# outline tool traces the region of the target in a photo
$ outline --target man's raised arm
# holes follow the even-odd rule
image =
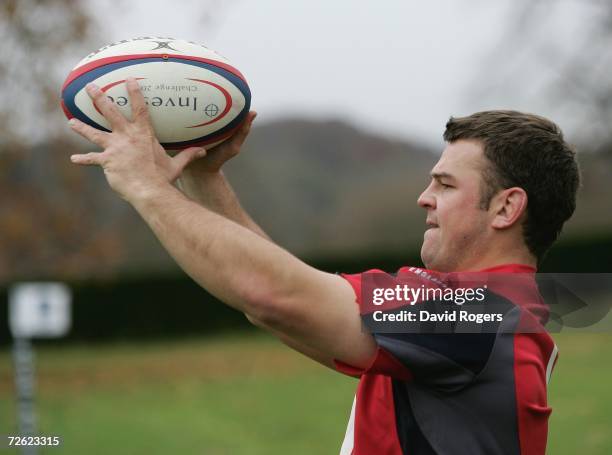
[[[187,164],[198,157],[197,151],[183,152],[170,159],[155,138],[143,97],[135,80],[131,79],[126,83],[131,100],[133,121],[128,121],[98,87],[88,86],[87,90],[98,108],[111,125],[112,133],[100,131],[76,120],[71,121],[72,128],[87,139],[104,148],[103,152],[71,156],[75,164],[102,166],[111,187],[134,206],[178,264],[198,283],[222,301],[252,317],[283,336],[326,356],[359,367],[367,367],[376,353],[376,345],[372,336],[362,331],[360,317],[353,289],[343,278],[314,269],[271,242],[233,221],[227,219],[189,199],[171,184],[181,173]]]
[[[189,197],[201,205],[228,219],[233,221],[266,239],[271,241],[270,238],[242,207],[236,194],[222,172],[221,167],[229,160],[239,154],[242,146],[250,131],[252,123],[256,116],[256,112],[250,112],[241,128],[230,138],[221,144],[207,151],[198,150],[197,153],[204,156],[193,161],[186,166],[179,178],[178,187]],[[334,369],[333,359],[326,354],[318,351],[277,330],[251,315],[245,314],[248,320],[255,325],[270,332],[291,348],[330,368]]]

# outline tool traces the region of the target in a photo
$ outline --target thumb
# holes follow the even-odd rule
[[[194,158],[192,159],[201,158],[207,155],[207,151],[205,148],[201,147],[191,147],[184,149],[176,155],[179,156],[185,154],[189,155],[191,154],[195,154]]]
[[[204,157],[207,153],[206,149],[199,147],[190,147],[179,152],[172,160],[177,171],[180,174],[187,165],[193,161],[200,158]]]

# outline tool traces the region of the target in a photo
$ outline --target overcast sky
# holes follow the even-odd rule
[[[292,115],[303,115],[317,118],[340,117],[373,131],[403,138],[438,142],[447,117],[492,108],[513,108],[538,112],[552,117],[563,125],[572,119],[530,93],[519,100],[502,92],[486,97],[479,96],[479,86],[486,86],[487,65],[496,65],[495,52],[510,17],[512,0],[495,0],[409,2],[404,0],[365,1],[361,0],[262,0],[155,2],[138,0],[124,3],[120,14],[112,14],[112,21],[104,21],[103,36],[110,41],[145,35],[169,36],[201,42],[227,57],[247,78],[253,94],[252,107],[260,113],[259,122]],[[555,39],[571,41],[568,31],[584,26],[584,15],[577,13],[576,2],[565,1],[566,7],[546,24]],[[545,65],[527,61],[525,65],[526,90],[555,77]],[[204,12],[205,4],[211,5],[208,19]],[[101,12],[111,9],[106,2]],[[495,81],[487,82],[494,88]]]

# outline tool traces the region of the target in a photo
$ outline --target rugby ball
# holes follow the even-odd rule
[[[192,146],[213,146],[230,137],[239,127],[249,111],[251,94],[244,76],[223,57],[214,51],[194,42],[169,38],[151,37],[142,37],[109,44],[88,55],[77,64],[68,76],[62,87],[61,104],[63,111],[69,119],[74,117],[100,130],[110,131],[110,126],[95,106],[85,90],[85,86],[91,82],[99,86],[126,117],[131,118],[130,103],[125,84],[126,78],[133,77],[137,79],[145,98],[156,135],[163,147],[169,150],[177,150]]]

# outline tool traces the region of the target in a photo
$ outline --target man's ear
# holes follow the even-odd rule
[[[525,190],[519,187],[513,187],[504,190],[494,197],[489,206],[494,210],[494,217],[491,226],[497,229],[506,229],[516,224],[521,219],[527,208],[528,198]]]

